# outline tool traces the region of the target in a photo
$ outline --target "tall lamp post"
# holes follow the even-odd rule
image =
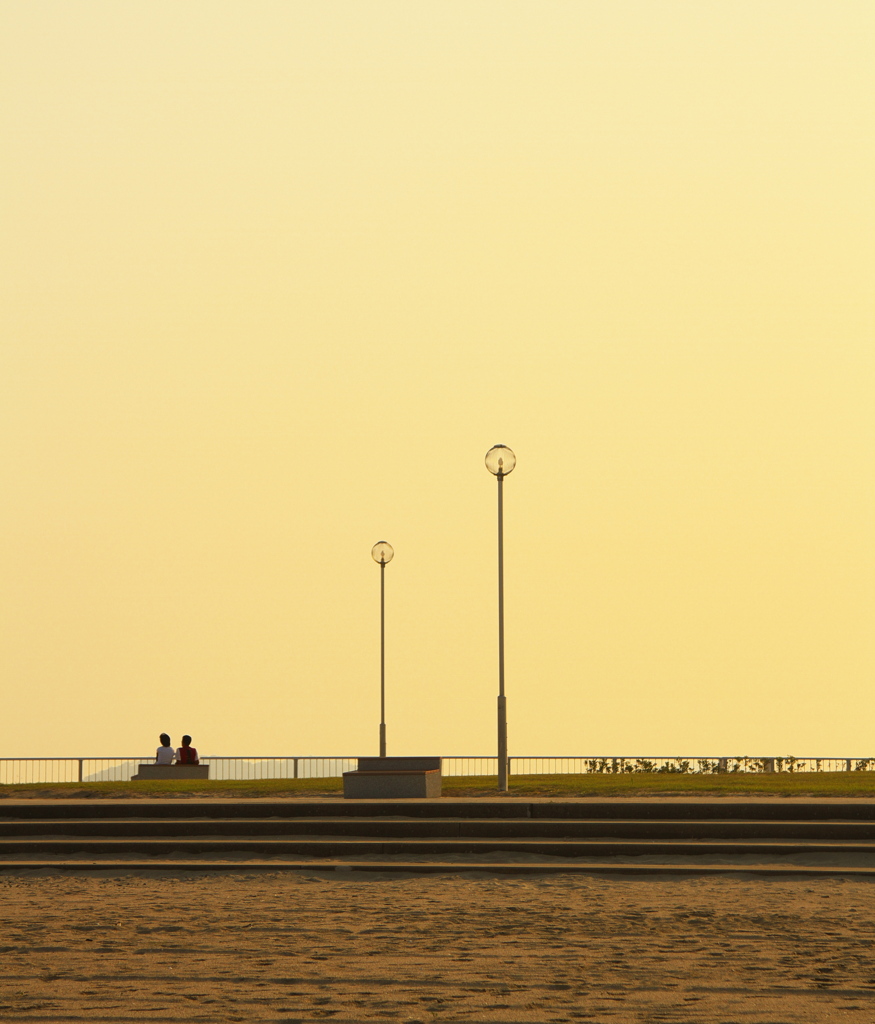
[[[379,738],[379,757],[386,757],[385,690],[385,566],[394,558],[394,550],[391,545],[383,540],[373,546],[371,553],[373,558],[380,566],[380,715]]]
[[[508,446],[498,444],[492,447],[486,454],[485,463],[488,470],[497,477],[498,487],[498,595],[499,629],[499,667],[498,724],[498,788],[500,792],[508,792],[507,718],[504,679],[504,592],[503,549],[503,479],[515,468],[516,456]]]

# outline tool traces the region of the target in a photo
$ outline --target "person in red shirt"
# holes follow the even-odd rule
[[[190,766],[199,764],[198,752],[195,748],[191,746],[191,737],[185,734],[182,738],[182,746],[176,750],[176,766]]]

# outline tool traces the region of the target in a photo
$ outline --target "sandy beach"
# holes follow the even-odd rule
[[[333,875],[214,873],[3,874],[0,878],[2,909],[0,1018],[5,1022],[166,1020],[263,1022],[395,1020],[408,1023],[437,1021],[544,1022],[572,1021],[809,1024],[831,1021],[871,1024],[875,1011],[875,890],[868,880],[839,878],[517,876],[337,873]]]

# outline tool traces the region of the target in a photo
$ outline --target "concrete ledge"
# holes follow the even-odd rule
[[[429,756],[425,757],[362,757],[357,760],[357,771],[343,773],[345,799],[423,798],[436,798],[441,796],[442,786],[442,758]]]
[[[357,759],[357,768],[359,772],[377,772],[430,771],[442,769],[442,758],[430,756],[422,757],[390,757],[361,757]]]
[[[153,781],[209,779],[209,765],[183,765],[179,766],[173,765],[139,764],[137,773],[131,777],[131,781],[155,780]]]
[[[441,796],[442,784],[441,770],[438,768],[429,770],[387,770],[373,771],[363,770],[343,773],[344,797],[348,799],[417,798],[436,798]]]

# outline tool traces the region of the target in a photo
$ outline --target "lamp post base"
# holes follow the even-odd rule
[[[508,792],[508,771],[507,736],[506,697],[502,695],[497,698],[498,702],[497,708],[498,714],[498,792]]]
[[[381,723],[379,729],[379,757],[386,757],[386,727],[385,723]]]

